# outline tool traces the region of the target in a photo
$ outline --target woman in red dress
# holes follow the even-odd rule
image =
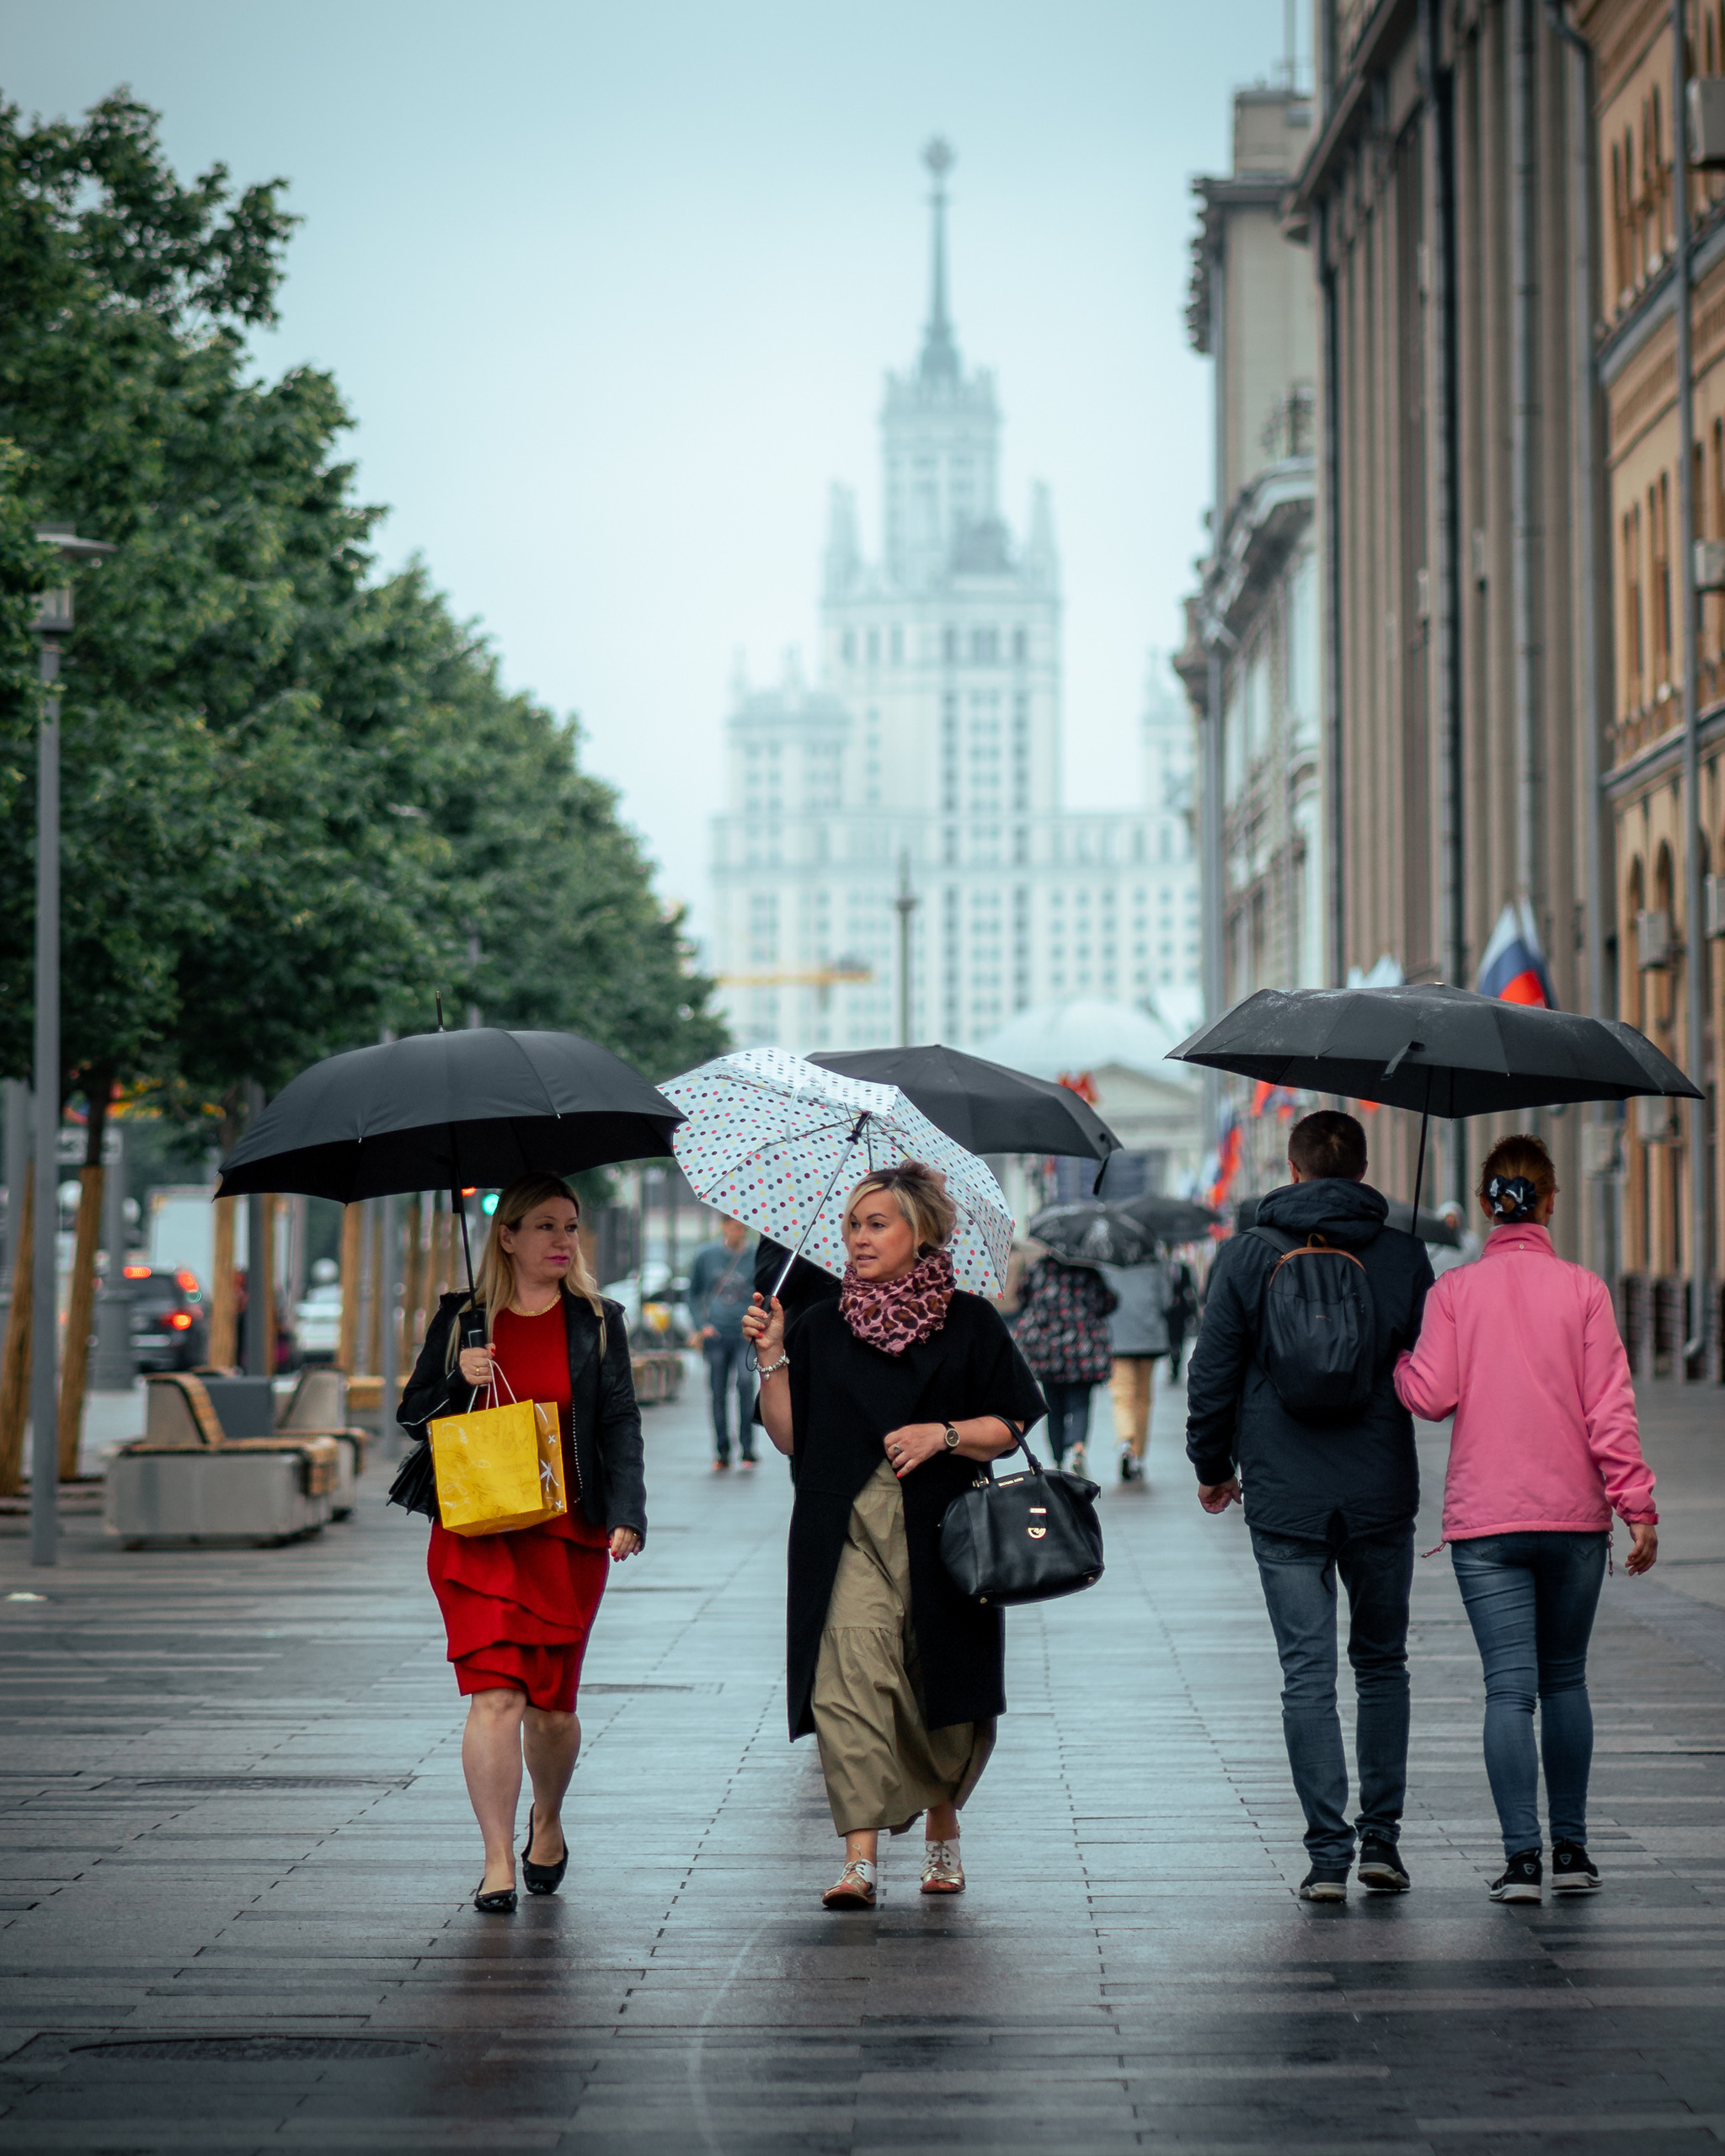
[[[432,1419],[465,1410],[494,1382],[499,1398],[554,1402],[559,1411],[568,1515],[516,1532],[463,1537],[432,1524],[427,1570],[441,1610],[461,1693],[470,1700],[462,1755],[468,1792],[485,1843],[485,1868],[474,1906],[486,1913],[512,1913],[516,1905],[514,1838],[524,1761],[533,1790],[521,1869],[529,1892],[555,1892],[569,1860],[560,1811],[581,1743],[576,1701],[582,1662],[609,1566],[640,1550],[646,1530],[642,1446],[624,1312],[601,1298],[579,1248],[578,1203],[567,1184],[553,1176],[525,1177],[499,1196],[476,1281],[476,1298],[460,1292],[443,1296],[401,1404],[400,1423],[420,1438]]]

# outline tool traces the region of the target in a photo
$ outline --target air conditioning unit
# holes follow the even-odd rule
[[[1705,168],[1725,167],[1725,77],[1715,76],[1692,78],[1688,84],[1688,148],[1692,163]]]
[[[1608,1178],[1621,1173],[1623,1165],[1619,1143],[1621,1124],[1614,1116],[1608,1120],[1585,1124],[1582,1129],[1583,1171],[1591,1178]]]
[[[1665,1096],[1639,1096],[1635,1100],[1635,1134],[1639,1141],[1648,1144],[1670,1142],[1679,1135],[1677,1102]]]
[[[1636,916],[1637,963],[1641,971],[1664,969],[1670,964],[1672,953],[1671,916],[1667,910],[1642,910]]]
[[[1698,592],[1725,590],[1725,540],[1696,540],[1694,546],[1695,581]]]
[[[1703,880],[1703,914],[1704,932],[1708,938],[1725,937],[1725,874],[1708,874]]]

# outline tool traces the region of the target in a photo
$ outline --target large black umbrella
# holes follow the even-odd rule
[[[1079,1201],[1049,1207],[1033,1217],[1028,1225],[1028,1234],[1045,1246],[1055,1257],[1069,1263],[1124,1267],[1138,1266],[1154,1256],[1157,1238],[1122,1209],[1094,1201]]]
[[[1643,1094],[1701,1098],[1697,1087],[1643,1035],[1625,1022],[1508,1002],[1442,984],[1343,990],[1260,990],[1170,1051],[1170,1057],[1285,1086],[1342,1095],[1416,1110],[1423,1117],[1413,1203],[1418,1208],[1429,1115],[1454,1118],[1574,1102],[1621,1100]]]
[[[1158,1241],[1173,1243],[1190,1242],[1203,1238],[1220,1219],[1219,1214],[1195,1201],[1159,1194],[1146,1194],[1116,1203],[1115,1211],[1139,1223]]]
[[[1088,1157],[1103,1163],[1122,1143],[1099,1116],[1073,1090],[938,1044],[815,1054],[807,1059],[841,1075],[896,1086],[939,1129],[969,1151],[980,1155],[1028,1153]]]
[[[441,1187],[502,1187],[530,1171],[562,1174],[619,1161],[665,1155],[681,1113],[627,1063],[595,1043],[572,1034],[481,1027],[415,1035],[329,1058],[297,1075],[267,1105],[222,1166],[219,1197],[255,1192],[293,1192],[349,1203],[371,1197]]]

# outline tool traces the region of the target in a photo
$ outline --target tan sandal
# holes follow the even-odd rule
[[[823,1907],[831,1910],[870,1909],[877,1904],[876,1864],[864,1860],[851,1860],[846,1862],[837,1881],[822,1894]]]
[[[958,1838],[926,1841],[925,1862],[921,1878],[921,1892],[926,1895],[956,1894],[964,1892],[965,1884]]]

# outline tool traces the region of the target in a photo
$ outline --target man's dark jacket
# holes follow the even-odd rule
[[[1354,1420],[1319,1424],[1300,1421],[1284,1408],[1256,1356],[1266,1289],[1279,1253],[1258,1236],[1242,1232],[1225,1243],[1211,1270],[1201,1326],[1188,1366],[1187,1450],[1201,1484],[1215,1485],[1240,1472],[1248,1522],[1269,1532],[1328,1541],[1381,1529],[1413,1519],[1419,1499],[1412,1418],[1396,1397],[1391,1376],[1396,1355],[1416,1342],[1432,1272],[1423,1244],[1410,1234],[1386,1227],[1386,1198],[1362,1182],[1332,1177],[1282,1187],[1263,1198],[1257,1222],[1303,1242],[1312,1230],[1359,1259],[1365,1269],[1376,1319],[1372,1392],[1366,1407]]]

